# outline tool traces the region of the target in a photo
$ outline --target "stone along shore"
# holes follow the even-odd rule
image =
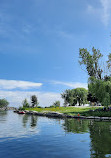
[[[67,115],[62,113],[56,112],[44,112],[30,111],[27,110],[23,111],[15,110],[17,111],[13,111],[19,114],[27,114],[31,115],[44,116],[49,117],[64,118],[68,118],[83,119],[88,119],[103,120],[109,120],[110,122],[111,118],[111,117],[105,117],[91,116],[85,117],[87,116],[77,116]]]

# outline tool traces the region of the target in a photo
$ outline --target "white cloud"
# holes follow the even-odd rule
[[[67,86],[73,88],[80,88],[80,87],[88,89],[88,87],[87,83],[73,82],[67,82],[55,81],[50,82],[53,84],[57,84]]]
[[[12,80],[8,80],[0,79],[0,89],[9,89],[7,90],[19,88],[20,89],[26,89],[37,88],[42,86],[42,83],[38,83],[34,82],[24,81]]]
[[[111,0],[100,0],[102,7],[103,7],[102,18],[103,23],[107,26],[110,18],[110,14],[111,4]]]
[[[60,94],[59,93],[45,92],[29,91],[24,91],[26,92],[20,91],[0,91],[0,98],[5,98],[10,102],[10,106],[18,107],[22,105],[22,102],[26,97],[27,99],[30,103],[30,99],[31,95],[36,95],[38,97],[39,105],[45,107],[45,106],[49,106],[53,104],[54,101],[59,100],[60,100],[61,104],[62,107],[63,103],[63,99],[62,99]]]
[[[99,8],[96,8],[91,5],[88,5],[88,9],[87,7],[88,12],[93,14],[97,16],[95,17],[99,17],[105,26],[109,26],[108,25],[110,19],[111,9],[111,0],[100,0],[100,4],[101,4]]]

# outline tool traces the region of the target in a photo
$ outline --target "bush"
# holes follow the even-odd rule
[[[9,103],[6,99],[0,99],[0,108],[7,107]]]
[[[25,110],[25,107],[21,107],[21,105],[18,110]]]
[[[40,106],[36,107],[39,108],[43,108]]]
[[[50,108],[54,108],[56,106],[52,105],[50,106],[48,107]]]

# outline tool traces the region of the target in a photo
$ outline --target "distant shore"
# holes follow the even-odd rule
[[[17,108],[13,107],[2,107],[1,109],[0,107],[0,111],[4,111],[11,110],[17,110]]]
[[[80,107],[82,108],[78,107],[61,107],[45,108],[39,108],[35,107],[37,108],[26,108],[22,110],[24,110],[26,114],[33,114],[41,116],[47,116],[62,117],[62,118],[66,117],[71,118],[82,118],[86,119],[85,118],[89,119],[90,118],[94,119],[96,118],[101,119],[102,116],[103,117],[108,117],[104,119],[109,119],[111,118],[111,107],[108,108],[104,107]],[[105,118],[102,118],[103,119]]]
[[[33,115],[42,116],[50,117],[63,118],[67,118],[82,119],[87,119],[102,120],[107,120],[111,121],[111,117],[105,117],[91,116],[86,116],[88,117],[84,116],[77,116],[67,115],[62,113],[56,112],[43,112],[31,111],[25,110],[25,112],[24,110],[25,114]],[[14,112],[18,113],[21,111],[18,110]]]

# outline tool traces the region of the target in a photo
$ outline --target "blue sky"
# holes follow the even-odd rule
[[[35,94],[37,95],[41,106],[48,106],[52,104],[55,100],[61,100],[61,106],[63,102],[60,95],[65,89],[70,88],[83,87],[87,88],[87,83],[88,75],[81,68],[78,63],[79,58],[79,48],[86,48],[89,50],[91,50],[93,46],[101,51],[104,56],[104,59],[107,60],[107,56],[111,51],[111,40],[110,36],[111,28],[111,1],[109,0],[49,0],[0,0],[0,69],[0,98],[6,98],[10,101],[10,106],[19,106],[24,98],[30,98],[30,95]]]

